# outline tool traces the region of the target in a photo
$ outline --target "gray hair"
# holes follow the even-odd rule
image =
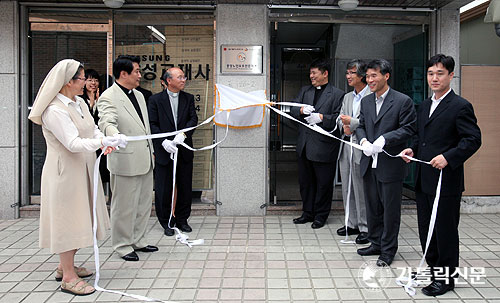
[[[169,78],[171,79],[172,77],[172,75],[168,70],[165,72],[164,79],[165,81],[168,77]]]
[[[353,59],[347,63],[347,65],[346,69],[348,70],[353,68],[356,67],[356,74],[360,77],[362,78],[362,82],[366,84],[366,74],[367,66],[365,62],[363,60],[359,59]]]
[[[167,78],[173,79],[172,78],[172,74],[166,70],[165,70],[163,74],[160,78],[160,79],[164,81],[165,85],[168,86]]]

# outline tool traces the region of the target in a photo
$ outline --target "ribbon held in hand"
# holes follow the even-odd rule
[[[181,144],[184,142],[186,135],[185,137],[184,133],[179,133],[174,137],[173,141],[176,145]]]
[[[118,133],[112,136],[118,140],[119,140],[117,147],[118,149],[121,148],[126,148],[126,147],[128,143],[127,138],[128,137],[123,134]]]
[[[101,142],[102,146],[105,147],[113,147],[113,148],[118,146],[120,142],[116,137],[108,136],[104,136],[106,137],[102,137]]]
[[[381,134],[373,143],[373,152],[375,153],[379,153],[383,151],[383,147],[385,146],[385,139]]]
[[[306,122],[310,125],[314,125],[322,122],[322,120],[319,113],[311,113],[309,116],[304,118]]]
[[[176,143],[173,142],[173,141],[166,139],[162,142],[163,149],[164,148],[168,153],[172,154],[176,153],[178,150],[177,146],[176,148]]]
[[[307,105],[302,108],[302,113],[305,115],[309,115],[315,111],[315,108],[314,107],[310,105]]]
[[[373,145],[368,140],[364,140],[364,141],[361,146],[364,154],[369,157],[373,155],[374,153]]]

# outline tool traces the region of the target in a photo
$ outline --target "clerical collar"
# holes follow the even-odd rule
[[[178,91],[177,93],[171,92],[167,87],[167,92],[171,97],[176,98],[178,95]]]
[[[132,90],[130,90],[121,85],[117,82],[115,82],[123,91],[126,95],[131,94],[132,92]]]
[[[324,90],[326,87],[328,83],[325,84],[320,86],[319,86],[314,87],[318,90]]]

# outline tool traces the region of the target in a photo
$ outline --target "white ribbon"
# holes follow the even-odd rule
[[[407,277],[400,277],[396,279],[396,284],[404,287],[405,291],[411,296],[413,296],[417,293],[415,287],[419,286],[421,283],[417,280],[418,274],[424,268],[423,265],[424,264],[426,255],[428,251],[434,228],[437,215],[437,211],[439,203],[440,193],[441,188],[442,176],[443,171],[441,169],[436,190],[435,198],[434,198],[432,211],[429,225],[424,253],[421,259],[417,268],[417,274],[412,277],[411,270]],[[416,161],[426,163],[426,162],[419,160],[415,159]]]
[[[330,137],[349,145],[355,148],[362,150],[362,147],[358,144],[343,140],[333,135],[319,126],[315,124],[314,125],[310,125],[301,121],[282,111],[274,107],[270,106],[270,104],[283,105],[301,107],[305,105],[300,103],[284,102],[279,102],[277,103],[266,103],[265,105],[272,110],[281,115],[289,119],[305,126],[306,127],[326,136]]]
[[[97,241],[97,214],[96,207],[98,187],[99,171],[99,165],[102,154],[102,152],[97,158],[94,165],[93,186],[93,241],[95,269],[96,271],[95,275],[94,288],[99,291],[112,293],[129,297],[148,302],[155,302],[176,303],[173,301],[165,301],[158,299],[123,292],[114,290],[110,290],[100,287],[98,284],[100,277],[100,266],[99,249]],[[223,112],[221,111],[210,117],[197,126],[187,128],[173,132],[140,136],[128,136],[126,141],[135,141],[173,136],[179,133],[189,131],[208,123],[213,120],[214,117]],[[191,248],[192,246],[204,244],[204,239],[189,241],[189,236],[181,232],[177,227],[173,227],[176,233],[176,241],[186,245]],[[173,180],[172,195],[171,212],[169,220],[169,227],[172,228],[170,224],[173,213],[174,199],[176,176],[177,157],[178,151],[170,156],[174,159],[173,170]],[[220,141],[205,147],[195,149],[184,143],[179,144],[190,150],[195,151],[213,149],[227,138],[228,128],[227,126],[224,138]],[[230,111],[227,111],[227,120],[229,120]]]
[[[372,164],[371,168],[377,168],[378,160],[378,153],[377,153],[375,154],[374,154],[370,157],[372,157]]]
[[[345,237],[344,239],[340,241],[340,243],[345,244],[355,244],[355,241],[351,240],[348,239],[349,235],[348,234],[348,220],[350,212],[349,209],[350,198],[351,194],[352,182],[352,174],[353,160],[352,162],[353,156],[353,146],[350,146],[349,167],[349,174],[348,187],[346,200],[345,207],[345,224],[344,224],[346,231]],[[352,144],[353,133],[350,137],[350,141]]]
[[[442,171],[441,169],[436,191],[435,198],[433,204],[433,208],[431,216],[425,249],[416,272],[419,273],[425,261],[425,257],[427,253],[434,227],[437,214],[437,210],[439,202],[442,178]],[[322,134],[333,138],[351,146],[353,148],[363,150],[361,146],[357,144],[343,140],[333,135],[316,125],[309,125],[285,113],[278,109],[267,104],[265,105],[279,114],[284,116]],[[396,284],[404,286],[406,292],[411,296],[415,296],[415,287],[419,285],[419,281],[416,280],[417,276],[411,278],[411,271],[409,277],[403,277],[396,279]],[[413,161],[430,165],[430,162],[421,160],[405,155],[405,157]],[[297,103],[282,102],[274,104],[281,104],[291,106],[304,106]],[[397,158],[402,156],[402,152],[397,155],[391,155],[386,150],[381,150],[390,157]],[[374,161],[376,166],[378,157],[374,157]],[[347,220],[348,210],[346,210],[346,224]],[[349,189],[351,180],[349,179]],[[350,192],[349,190],[348,197]]]
[[[171,221],[173,216],[174,210],[175,187],[176,183],[177,160],[178,158],[178,149],[176,152],[171,154],[171,158],[173,161],[173,182],[172,187],[171,206],[171,210],[169,219],[168,224],[168,228],[173,229],[176,233],[176,241],[186,245],[191,248],[191,246],[204,244],[204,239],[200,239],[193,241],[188,241],[189,237],[188,235],[184,234],[176,227],[171,226]],[[189,145],[183,144],[184,147]],[[228,114],[229,117],[229,111]]]
[[[94,288],[98,291],[107,292],[125,296],[135,298],[135,299],[149,302],[153,302],[176,303],[172,301],[165,301],[161,300],[133,294],[129,294],[124,292],[113,290],[104,289],[98,285],[100,278],[100,266],[99,249],[97,241],[97,234],[96,236],[97,228],[97,216],[96,205],[98,188],[99,168],[99,164],[101,159],[102,151],[96,160],[94,165],[94,169],[93,200],[93,231],[94,253],[95,271],[96,269],[95,275]]]
[[[411,269],[408,276],[404,277],[398,277],[396,280],[396,284],[404,287],[405,291],[411,296],[413,296],[417,293],[415,287],[419,286],[421,282],[417,280],[418,274],[422,271],[424,267],[423,267],[430,243],[434,228],[437,215],[437,211],[439,203],[441,189],[442,179],[442,175],[443,171],[441,169],[436,189],[430,221],[427,236],[426,244],[423,255],[416,270],[416,273],[412,278]],[[425,161],[421,160],[405,155],[405,157],[413,161],[418,162],[429,165],[432,163]],[[402,153],[395,156],[391,155],[384,150],[384,153],[391,157],[401,157]]]
[[[96,202],[97,200],[97,190],[99,174],[99,163],[102,155],[99,155],[94,166],[93,221],[94,256],[96,271],[96,277],[94,287],[96,290],[118,294],[149,302],[157,302],[174,303],[174,302],[161,300],[102,288],[98,285],[100,274],[99,270],[100,268],[99,251],[96,234],[97,228]],[[285,117],[301,124],[308,128],[326,136],[333,138],[346,144],[351,146],[351,159],[352,157],[352,148],[363,149],[359,144],[343,140],[331,134],[336,130],[337,126],[330,132],[327,131],[315,124],[311,126],[270,105],[284,105],[298,107],[304,106],[305,104],[288,102],[266,102],[261,104],[254,104],[260,106],[264,105],[279,114]],[[220,114],[222,110],[213,115],[200,124],[196,126],[172,132],[158,134],[139,136],[128,136],[126,141],[137,141],[141,140],[162,138],[172,136],[182,132],[187,132],[212,121],[216,115]],[[442,175],[441,171],[436,192],[425,251],[419,265],[419,269],[423,265],[434,226],[438,206]],[[181,232],[178,228],[173,227],[177,234],[176,240],[190,247],[204,243],[203,239],[193,241],[189,241],[189,237]],[[399,285],[405,286],[405,290],[411,295],[415,293],[414,287],[418,285],[416,279],[399,279],[395,282]],[[206,147],[195,149],[184,143],[179,144],[192,151],[206,150],[214,148],[226,139],[229,125],[227,122],[225,135],[222,140]],[[173,207],[173,200],[175,189],[175,179],[177,159],[177,152],[172,155],[174,159],[172,198],[172,209]],[[430,164],[430,163],[407,156],[409,160]],[[401,153],[395,156],[390,154],[383,150],[389,157],[400,157]],[[229,122],[229,116],[230,110],[226,110],[227,114],[227,121]],[[169,219],[169,228],[173,212],[171,210],[171,215]],[[346,210],[346,227],[347,229],[347,220],[348,210]],[[351,178],[349,178],[349,190],[351,185]],[[235,107],[233,110],[239,109]]]
[[[176,232],[176,241],[186,245],[191,248],[192,246],[204,244],[204,239],[200,239],[192,241],[189,241],[189,236],[183,233],[176,227],[171,226],[171,222],[174,212],[174,202],[175,194],[176,176],[178,153],[178,149],[175,153],[171,153],[171,158],[173,161],[173,173],[171,205],[171,210],[169,219],[168,223],[168,227],[172,229]],[[197,151],[213,149],[227,138],[229,124],[227,122],[225,135],[223,139],[215,143],[208,146],[196,149],[191,147],[183,142],[179,144],[192,151]],[[206,120],[202,123],[194,127],[188,128],[175,132],[171,135],[175,135],[182,132],[185,132],[198,127],[207,123],[213,119],[217,115],[213,115],[213,116]],[[226,121],[229,122],[230,112],[231,111],[227,111]],[[163,134],[159,134],[159,138],[166,137],[165,133]],[[147,135],[142,137],[148,137]]]

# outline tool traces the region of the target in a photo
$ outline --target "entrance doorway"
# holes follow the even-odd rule
[[[328,58],[332,65],[329,82],[345,92],[352,91],[345,79],[346,66],[349,61],[356,58],[368,62],[376,58],[385,58],[393,64],[393,71],[389,83],[391,87],[410,96],[418,106],[427,94],[424,78],[425,59],[427,55],[427,33],[422,25],[385,25],[273,22],[271,26],[271,100],[279,102],[292,102],[301,87],[309,84],[309,64],[317,58]],[[302,205],[299,191],[296,146],[298,131],[298,124],[272,112],[270,119],[271,123],[269,148],[270,170],[270,197],[271,205]],[[339,173],[336,175],[333,200],[341,201],[342,198]],[[406,187],[412,189],[413,181],[409,176]],[[282,111],[289,112],[289,108],[283,106]]]
[[[28,105],[31,106],[45,77],[50,70],[58,61],[68,58],[74,58],[83,63],[86,69],[90,68],[95,70],[101,75],[106,75],[108,55],[107,48],[107,35],[111,33],[111,27],[108,23],[108,14],[94,13],[81,13],[77,16],[63,16],[55,14],[31,12],[30,17],[29,38],[28,43],[30,64],[28,66],[30,78],[28,80],[29,94]],[[33,123],[28,123],[29,152],[31,156],[29,165],[29,195],[37,200],[40,193],[40,186],[41,174],[46,152],[46,147],[41,127]]]
[[[334,25],[328,24],[296,23],[276,23],[271,35],[271,86],[272,98],[277,101],[286,102],[293,102],[301,87],[310,84],[309,75],[309,66],[315,59],[324,58],[329,58],[333,47],[332,34]],[[298,172],[296,150],[298,131],[298,124],[271,112],[270,157],[270,181],[271,203],[283,205],[295,205],[301,202],[298,184]],[[280,108],[286,112],[290,112],[290,107],[286,106]]]

